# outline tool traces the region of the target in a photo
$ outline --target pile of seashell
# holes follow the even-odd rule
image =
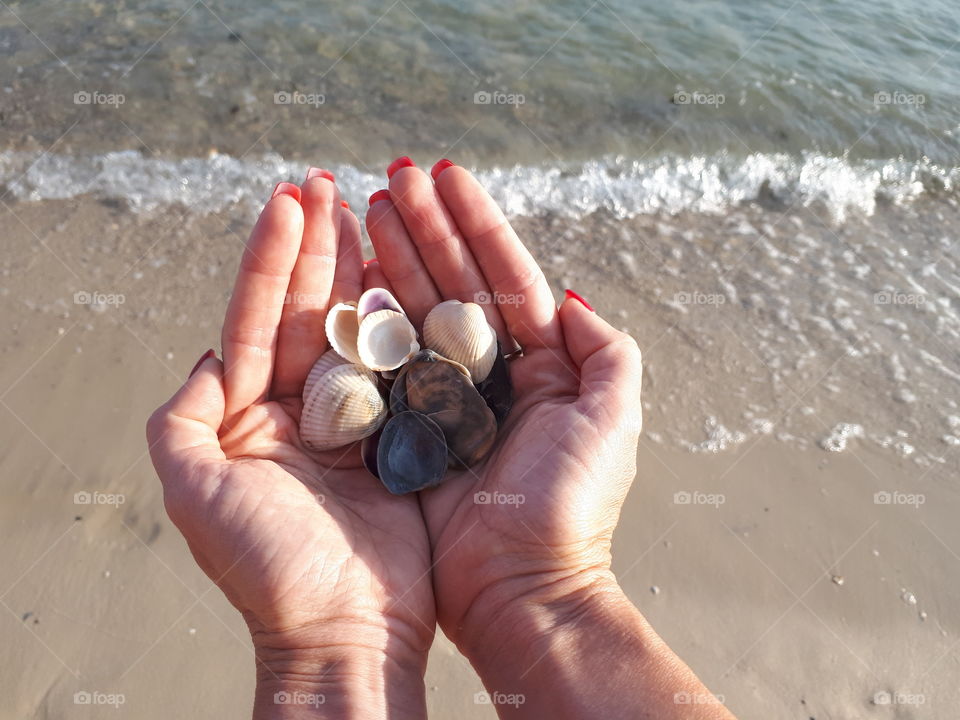
[[[449,468],[464,469],[481,461],[491,451],[499,426],[504,422],[513,401],[508,369],[494,330],[488,325],[480,305],[449,300],[434,307],[423,322],[423,351],[416,331],[396,299],[385,289],[373,288],[365,292],[356,303],[339,303],[329,310],[324,328],[331,348],[317,360],[304,383],[300,435],[305,446],[316,451],[332,450],[360,441],[364,465],[395,495],[439,485]]]

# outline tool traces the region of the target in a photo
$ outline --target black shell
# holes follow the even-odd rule
[[[476,387],[495,416],[498,426],[502,426],[510,411],[513,401],[513,394],[508,365],[502,351],[502,346],[498,343],[497,357],[488,376],[480,383]]]
[[[399,495],[420,490],[437,485],[442,481],[447,468],[447,446],[442,430],[434,421],[421,413],[406,411],[393,416],[382,429],[377,450],[377,470],[381,481],[390,493]]]

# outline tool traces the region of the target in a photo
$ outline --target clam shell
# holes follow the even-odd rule
[[[477,390],[484,399],[496,418],[498,426],[502,426],[509,413],[513,403],[513,391],[507,362],[498,343],[497,355],[492,368],[485,380],[477,385]]]
[[[415,329],[404,314],[390,309],[382,309],[373,312],[365,316],[360,324],[357,345],[360,361],[367,367],[376,371],[389,371],[399,367],[416,355],[420,348]]]
[[[422,362],[431,363],[441,362],[449,364],[466,377],[470,379],[470,372],[461,364],[443,357],[434,351],[427,349],[421,351],[401,368],[394,379],[389,394],[389,404],[391,412],[395,414],[409,410],[406,404],[406,375],[414,364]]]
[[[327,339],[331,347],[341,356],[352,363],[361,363],[357,347],[357,343],[359,332],[359,322],[356,303],[337,303],[328,312],[325,323],[325,328]]]
[[[463,303],[457,300],[448,300],[434,307],[427,316],[423,326],[423,334],[425,345],[445,357],[460,363],[469,370],[474,383],[480,383],[487,377],[496,358],[497,348],[497,336],[487,322],[482,308],[474,303]]]
[[[482,460],[491,450],[496,438],[497,422],[493,413],[470,379],[449,362],[418,361],[410,364],[409,370],[405,374],[405,404],[410,410],[426,415],[438,425],[443,432],[448,447],[450,464],[459,467],[470,467]]]
[[[304,401],[308,398],[316,382],[329,370],[340,365],[349,363],[335,351],[331,349],[325,352],[314,364],[306,378],[302,394]]]
[[[300,422],[300,436],[305,445],[312,450],[327,450],[351,444],[372,434],[381,426],[387,415],[387,407],[378,389],[375,375],[365,368],[351,364],[343,364],[330,369],[317,380],[304,404]]]
[[[404,312],[396,298],[388,290],[381,288],[370,288],[361,295],[357,304],[357,310],[359,318],[361,322],[368,315],[379,310],[387,309],[402,313]]]
[[[377,448],[377,470],[381,481],[392,494],[405,494],[437,485],[443,480],[447,467],[447,448],[443,433],[438,424],[426,416],[415,412],[406,411],[393,417],[384,426]]]

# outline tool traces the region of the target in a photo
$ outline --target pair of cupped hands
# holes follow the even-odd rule
[[[535,642],[536,622],[526,620],[539,607],[570,603],[615,582],[609,568],[611,537],[634,473],[640,418],[641,355],[634,340],[609,325],[571,292],[559,307],[545,277],[494,201],[467,170],[442,159],[429,175],[404,157],[388,168],[388,188],[372,195],[365,222],[378,260],[363,263],[359,220],[342,200],[333,174],[313,167],[302,185],[281,182],[264,208],[246,246],[222,330],[222,360],[207,352],[181,389],[148,420],[148,440],[169,516],[182,532],[197,562],[247,620],[257,658],[257,705],[322,694],[328,710],[355,693],[370,693],[405,717],[416,717],[424,707],[423,677],[436,623],[471,661],[515,642]],[[306,450],[297,433],[303,383],[312,364],[328,347],[323,327],[327,309],[376,285],[391,290],[418,329],[429,309],[445,299],[480,302],[504,349],[520,347],[509,363],[516,401],[489,457],[476,467],[452,472],[441,487],[406,496],[393,496],[362,466],[358,446],[319,453]]]

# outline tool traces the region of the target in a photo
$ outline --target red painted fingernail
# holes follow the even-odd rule
[[[436,180],[440,173],[444,170],[450,167],[454,166],[454,163],[448,159],[445,158],[440,160],[435,164],[431,170],[431,175],[434,180]]]
[[[370,264],[378,261],[376,257],[363,261],[365,262],[363,263],[364,267],[366,267]]]
[[[347,201],[341,201],[341,207],[345,209],[349,209],[350,207]]]
[[[581,303],[585,307],[592,312],[595,312],[594,308],[581,296],[577,293],[569,289],[565,289],[565,295],[567,299],[571,298]]]
[[[215,356],[215,351],[211,348],[202,355],[188,375],[188,379],[193,376],[203,363],[208,359]]]
[[[301,191],[299,186],[295,184],[287,182],[279,182],[271,195],[271,199],[275,198],[279,195],[283,194],[291,196],[299,203],[301,199]]]
[[[314,167],[310,167],[307,172],[306,179],[308,180],[315,177],[321,177],[335,183],[335,176],[327,170]]]
[[[372,194],[369,199],[369,206],[371,206],[377,202],[386,199],[390,199],[390,194],[389,190],[385,189],[381,189]]]
[[[406,167],[414,167],[415,163],[407,156],[402,156],[393,161],[388,167],[386,172],[388,179],[392,178],[393,174],[400,169]]]

